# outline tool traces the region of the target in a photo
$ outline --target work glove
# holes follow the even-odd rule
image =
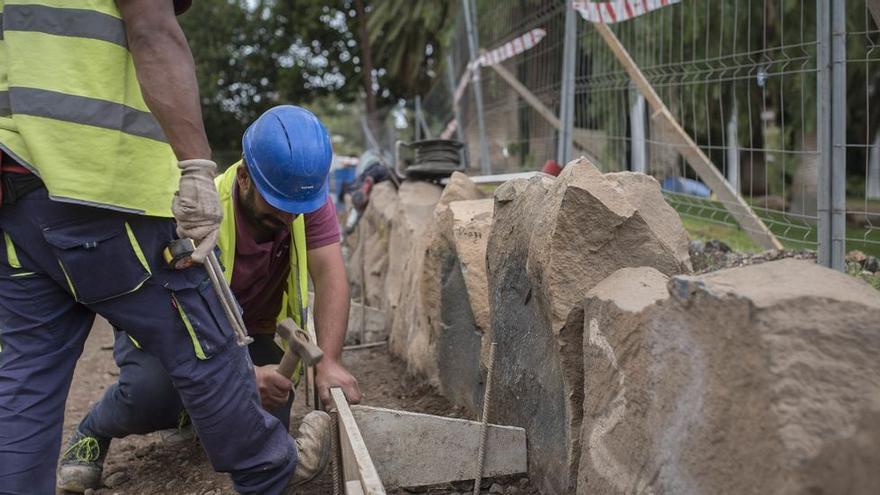
[[[172,205],[172,212],[177,222],[177,233],[179,237],[192,239],[196,244],[196,249],[192,256],[193,261],[201,264],[212,251],[216,245],[222,216],[222,211],[214,181],[216,165],[213,161],[204,159],[179,161],[178,165],[182,172],[179,184],[179,190],[175,193]]]

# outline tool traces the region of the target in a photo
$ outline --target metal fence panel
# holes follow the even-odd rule
[[[880,91],[878,35],[879,0],[685,0],[610,27],[670,112],[672,117],[786,248],[820,250],[820,262],[840,267],[844,250],[857,249],[880,256]],[[481,82],[484,123],[480,127],[473,84],[462,86],[473,63],[465,19],[460,15],[445,52],[448,59],[433,89],[423,96],[420,107],[430,136],[457,137],[467,144],[471,172],[479,173],[480,145],[486,144],[493,173],[539,170],[545,161],[564,155],[564,141],[569,140],[575,155],[586,155],[605,171],[633,170],[652,174],[662,185],[669,203],[678,210],[689,227],[720,225],[741,229],[728,210],[730,205],[711,195],[682,157],[683,145],[658,119],[593,24],[577,17],[572,89],[563,91],[567,2],[559,0],[475,0],[477,57],[496,48],[513,46],[530,33],[541,32],[540,40],[494,64],[482,64]],[[413,136],[413,102],[406,102],[384,115],[383,144],[393,150],[393,139]],[[836,29],[832,25],[835,8],[843,17]],[[571,114],[565,114],[564,96],[572,99]]]

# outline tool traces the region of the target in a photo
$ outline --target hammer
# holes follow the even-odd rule
[[[276,369],[278,373],[286,378],[290,379],[301,361],[302,361],[308,366],[314,366],[323,358],[323,351],[316,345],[309,341],[309,336],[307,332],[299,327],[292,319],[288,318],[277,324],[277,334],[288,343],[288,348],[285,352],[280,363]]]

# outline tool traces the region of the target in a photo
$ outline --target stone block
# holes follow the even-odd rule
[[[749,267],[725,270],[698,277],[678,276],[669,281],[666,296],[654,286],[653,295],[629,306],[634,287],[601,283],[584,303],[584,406],[578,493],[875,493],[880,483],[880,454],[875,447],[880,432],[880,294],[859,280],[805,261],[787,259]]]
[[[565,324],[571,310],[584,299],[590,289],[620,268],[650,266],[667,275],[691,272],[685,232],[677,215],[663,200],[656,181],[624,174],[603,174],[583,158],[568,165],[556,180],[545,176],[511,181],[496,189],[494,217],[487,252],[492,338],[498,343],[496,369],[492,421],[526,428],[529,433],[530,478],[546,493],[572,493],[576,488],[583,387],[582,326]]]

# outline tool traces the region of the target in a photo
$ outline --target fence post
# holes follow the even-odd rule
[[[422,128],[420,119],[421,115],[421,99],[419,95],[416,95],[414,101],[414,122],[415,126],[414,133],[415,141],[420,141],[422,138]]]
[[[817,231],[818,263],[841,271],[845,268],[845,221],[846,101],[845,0],[817,0],[818,81],[817,118],[817,151],[818,155],[817,200],[818,227]]]
[[[462,0],[468,37],[469,53],[473,67],[472,82],[475,99],[479,132],[479,138],[480,164],[481,172],[485,175],[491,174],[491,165],[490,161],[483,108],[482,87],[481,82],[480,69],[479,65],[475,64],[478,57],[478,45],[479,47],[477,28],[476,6],[474,0]]]
[[[458,141],[465,143],[465,136],[462,130],[462,124],[461,111],[458,102],[455,97],[457,85],[455,78],[455,70],[454,61],[451,53],[447,53],[447,79],[452,103],[454,119],[456,124],[456,129],[455,131]]]
[[[816,0],[817,10],[817,96],[817,116],[816,120],[818,165],[817,188],[817,262],[821,265],[831,268],[831,217],[830,212],[831,194],[832,143],[831,128],[831,95],[832,91],[831,80],[831,10],[828,0]]]
[[[846,46],[846,0],[833,0],[832,5],[832,120],[831,130],[833,138],[831,181],[831,267],[841,271],[845,269],[846,240],[846,173],[847,145],[846,70],[847,59]]]
[[[576,58],[577,50],[577,26],[576,13],[570,0],[566,0],[565,23],[560,110],[560,117],[561,126],[558,137],[557,162],[564,166],[573,158],[573,141],[572,141],[574,122]]]
[[[647,160],[646,119],[647,115],[646,108],[646,101],[643,95],[631,84],[629,93],[632,104],[630,110],[630,122],[632,141],[631,146],[632,150],[631,163],[632,172],[647,173]]]
[[[727,156],[727,179],[733,189],[738,195],[741,194],[740,183],[740,168],[739,164],[740,154],[738,134],[738,102],[735,94],[733,94],[731,99],[732,103],[732,108],[727,127],[727,148],[726,152]]]

